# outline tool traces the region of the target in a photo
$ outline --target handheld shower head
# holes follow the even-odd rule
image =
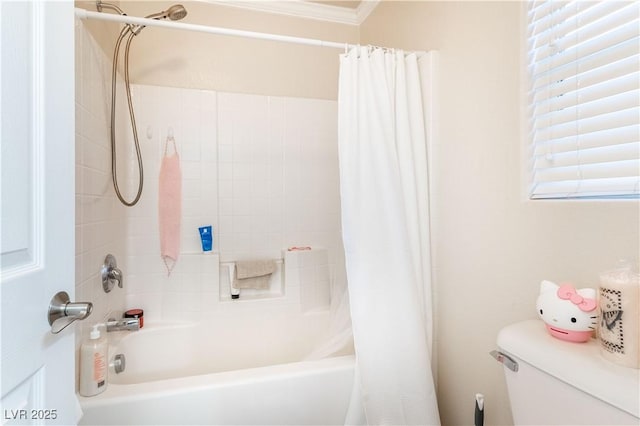
[[[187,14],[186,8],[180,4],[175,4],[168,8],[167,10],[159,12],[146,16],[146,18],[151,19],[161,19],[180,20],[184,18]]]
[[[184,18],[187,14],[187,10],[183,5],[179,4],[175,4],[170,7],[166,10],[148,15],[144,18],[151,19],[169,19],[173,21],[180,20]],[[140,25],[131,30],[134,35],[138,35],[146,26]]]
[[[172,5],[166,12],[166,16],[171,20],[180,20],[184,18],[187,14],[187,10],[184,6],[180,4],[175,4],[177,5]]]

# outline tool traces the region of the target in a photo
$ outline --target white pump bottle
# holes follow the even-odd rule
[[[106,390],[107,384],[108,358],[108,343],[106,338],[102,337],[98,328],[99,324],[95,324],[90,334],[89,340],[84,341],[80,349],[80,384],[79,393],[83,396],[94,396]]]

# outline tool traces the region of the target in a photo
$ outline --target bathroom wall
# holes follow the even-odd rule
[[[83,25],[84,29],[89,32],[97,44],[109,58],[112,58],[115,43],[120,30],[118,26],[110,22],[94,20],[84,20]],[[74,0],[74,6],[76,7],[86,9],[90,11],[96,11],[96,0]],[[115,0],[108,2],[119,7],[121,6],[120,1]]]
[[[505,425],[512,423],[501,367],[487,353],[494,348],[497,330],[510,323],[536,317],[534,306],[541,280],[572,281],[581,286],[597,286],[599,273],[613,266],[620,257],[639,259],[640,208],[638,201],[531,201],[527,199],[526,172],[527,141],[522,130],[526,124],[521,113],[525,100],[522,62],[523,14],[524,2],[431,1],[427,2],[382,2],[361,26],[361,42],[417,50],[439,50],[439,136],[431,147],[432,205],[432,226],[434,250],[434,280],[439,315],[437,319],[438,396],[443,426],[473,423],[474,393],[483,392],[486,398],[486,424]]]
[[[140,203],[126,210],[127,306],[144,308],[147,320],[199,319],[204,314],[220,311],[218,292],[218,262],[253,259],[282,259],[282,249],[293,246],[308,246],[327,249],[328,257],[322,262],[300,264],[301,281],[288,281],[295,289],[285,288],[286,297],[281,302],[313,306],[302,292],[303,301],[290,299],[301,282],[314,286],[324,276],[325,285],[337,262],[341,266],[340,219],[337,142],[337,102],[325,100],[252,95],[141,85],[133,85],[133,91],[145,171],[145,187]],[[181,160],[183,197],[182,206],[181,255],[170,277],[160,256],[158,221],[158,175],[169,128],[173,133]],[[198,226],[212,225],[214,232],[214,254],[202,254]],[[130,192],[135,185],[137,175],[131,172]],[[135,169],[134,156],[129,152],[129,168]]]
[[[76,300],[92,302],[94,307],[91,316],[77,327],[76,339],[78,345],[88,327],[92,324],[103,321],[110,310],[123,310],[125,292],[117,287],[107,295],[102,288],[100,270],[107,253],[115,255],[120,262],[119,266],[124,266],[124,256],[125,216],[116,199],[111,185],[109,133],[111,76],[111,62],[81,21],[75,20],[75,79],[76,83],[75,94],[76,124],[75,136],[76,198],[75,216],[76,259],[75,264]],[[122,113],[119,119],[123,119],[124,104],[117,109]]]
[[[329,99],[337,99],[338,57],[336,49],[312,47],[260,40],[154,28],[146,28],[133,42],[131,52],[131,78],[135,83],[164,86],[216,90],[238,93]],[[203,2],[186,1],[181,3],[188,9],[188,16],[180,22],[343,42],[358,42],[358,26],[253,11]],[[157,11],[166,10],[173,2],[147,1],[125,1],[120,5],[128,15],[145,16]]]

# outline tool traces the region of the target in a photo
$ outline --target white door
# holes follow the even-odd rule
[[[57,291],[66,291],[74,301],[74,208],[74,22],[72,2],[26,1],[0,0],[1,37],[0,108],[1,183],[0,262],[1,346],[0,350],[1,388],[1,415],[3,424],[75,424],[77,420],[74,353],[75,339],[73,325],[56,335],[51,334],[47,318],[49,301]]]

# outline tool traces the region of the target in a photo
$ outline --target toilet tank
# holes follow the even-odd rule
[[[518,365],[517,371],[512,371],[505,365],[504,369],[514,423],[520,425],[640,425],[640,370],[619,366],[606,360],[600,355],[598,342],[594,339],[585,343],[573,343],[557,339],[548,334],[542,321],[532,320],[518,323],[505,327],[499,332],[497,340],[499,351],[514,360]]]

